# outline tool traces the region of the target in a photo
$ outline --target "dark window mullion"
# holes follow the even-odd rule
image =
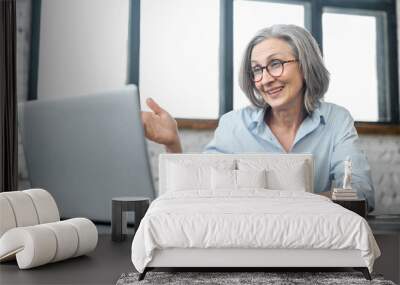
[[[388,11],[393,8],[392,7],[392,0],[365,0],[361,1],[349,0],[320,0],[322,6],[326,6],[338,8],[354,9],[373,10],[373,11],[382,10]]]
[[[307,30],[311,32],[312,30],[312,4],[311,2],[313,1],[307,1],[303,3],[304,7],[304,26]]]
[[[134,84],[139,86],[139,75],[140,53],[140,0],[130,0],[129,22],[129,26],[128,31],[129,31],[128,40],[128,59],[127,82],[129,84]]]
[[[28,96],[27,100],[34,100],[38,99],[38,83],[39,61],[40,35],[40,24],[42,1],[40,0],[33,0],[32,3],[31,14],[32,12],[31,25],[31,39],[30,62],[29,71]]]
[[[320,49],[323,54],[323,45],[322,24],[322,6],[320,0],[312,0],[311,3],[311,21],[310,19],[311,25],[311,32],[313,36],[316,40],[319,45]]]
[[[219,116],[221,116],[229,111],[233,110],[233,0],[220,0],[220,25],[219,64]]]
[[[397,48],[398,50],[397,33],[396,4],[393,0],[393,7],[387,13],[387,35],[388,33],[387,42],[388,47],[387,52],[388,73],[387,78],[389,83],[390,101],[390,110],[391,116],[390,121],[394,123],[400,123],[399,108],[400,108],[399,101],[399,89],[398,82],[399,84],[398,71],[398,55]]]
[[[388,74],[387,69],[387,55],[385,51],[387,43],[387,37],[385,31],[385,18],[382,16],[378,16],[376,19],[376,47],[377,55],[376,59],[377,67],[377,78],[378,96],[377,100],[378,108],[378,121],[387,121],[391,119],[390,110],[390,95],[387,88],[388,84],[387,76]]]

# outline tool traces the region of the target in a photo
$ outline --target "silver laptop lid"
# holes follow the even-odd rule
[[[30,101],[19,105],[19,122],[26,159],[28,172],[32,187],[40,187],[46,189],[53,195],[60,210],[60,215],[65,218],[76,217],[86,217],[96,221],[111,221],[111,202],[113,197],[120,196],[145,196],[154,199],[154,190],[140,114],[139,94],[136,86],[129,85],[118,90],[78,97]]]

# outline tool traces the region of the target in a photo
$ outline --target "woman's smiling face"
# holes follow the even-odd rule
[[[294,61],[283,64],[283,73],[278,77],[273,77],[268,73],[266,69],[263,69],[262,79],[258,82],[254,82],[256,88],[265,101],[272,109],[276,110],[292,108],[298,106],[302,107],[303,101],[302,91],[303,87],[303,77],[297,61]],[[287,61],[296,59],[288,43],[283,40],[276,38],[270,38],[254,46],[251,56],[251,62],[252,70],[256,67],[263,67],[269,64],[273,60]]]

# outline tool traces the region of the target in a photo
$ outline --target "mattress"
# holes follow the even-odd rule
[[[180,249],[313,249],[351,250],[359,250],[366,266],[371,272],[375,258],[379,256],[380,252],[368,223],[360,216],[334,203],[326,197],[307,192],[263,189],[242,189],[238,191],[226,191],[208,191],[192,190],[168,192],[154,200],[137,230],[132,245],[132,261],[136,269],[141,273],[152,260],[156,250],[179,248]]]

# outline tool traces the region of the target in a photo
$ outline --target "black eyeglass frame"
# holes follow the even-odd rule
[[[286,63],[297,62],[299,61],[297,59],[287,60],[273,59],[275,60],[271,60],[267,65],[263,66],[256,66],[260,68],[261,68],[261,76],[259,80],[254,80],[254,74],[252,69],[250,72],[250,76],[252,81],[255,82],[259,82],[262,80],[264,72],[263,73],[264,68],[270,76],[274,78],[278,78],[279,77],[283,74],[284,70],[284,66]],[[282,68],[281,69],[281,73],[278,75],[272,75],[268,67],[272,62],[276,62],[277,61],[281,64]]]

